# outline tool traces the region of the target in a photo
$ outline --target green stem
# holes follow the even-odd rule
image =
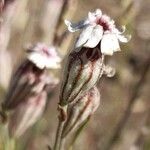
[[[58,105],[58,109],[59,113],[60,113],[58,119],[59,117],[59,121],[56,134],[55,142],[53,150],[63,150],[63,146],[64,146],[62,142],[62,135],[64,124],[66,120],[67,116],[67,112],[66,114],[67,110],[67,107],[69,106],[65,105],[64,106]]]
[[[65,150],[65,142],[66,138],[62,138],[61,141],[61,150]]]
[[[57,130],[56,137],[55,141],[54,150],[61,150],[62,148],[62,138],[61,137],[63,129],[64,123],[64,121],[62,121],[59,119],[58,127]]]
[[[75,142],[79,136],[81,132],[88,122],[90,118],[90,116],[81,126],[75,133],[75,135],[74,135],[70,145],[69,146],[68,150],[73,150],[73,146]]]
[[[15,150],[15,140],[12,136],[11,139],[8,132],[8,124],[2,124],[0,127],[0,132],[2,136],[1,137],[3,150]]]
[[[15,139],[13,138],[8,138],[4,145],[4,150],[15,150]]]

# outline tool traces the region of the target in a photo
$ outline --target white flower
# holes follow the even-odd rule
[[[55,47],[48,47],[45,45],[41,43],[39,43],[34,46],[28,49],[28,53],[29,52],[27,57],[28,57],[29,60],[34,63],[37,67],[41,69],[48,68],[53,68],[51,69],[59,68],[60,66],[61,59],[58,55],[56,51]]]
[[[84,47],[94,48],[95,47],[100,43],[100,47],[101,51],[104,55],[113,55],[114,52],[119,51],[120,51],[119,41],[125,43],[129,41],[131,37],[130,35],[126,36],[123,35],[124,31],[125,31],[125,27],[123,25],[123,31],[121,32],[116,28],[114,20],[113,20],[105,14],[103,15],[100,9],[98,9],[94,12],[89,12],[87,19],[83,20],[85,21],[80,21],[79,23],[75,24],[73,24],[67,20],[65,20],[65,24],[68,26],[68,30],[71,32],[74,32],[79,30],[82,29],[82,31],[76,43],[75,48]],[[78,48],[77,50],[79,50]]]

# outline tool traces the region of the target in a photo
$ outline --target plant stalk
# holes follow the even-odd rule
[[[62,150],[62,138],[61,138],[64,124],[64,120],[63,122],[60,118],[59,121],[57,129],[56,137],[55,141],[54,150]]]
[[[56,134],[55,142],[53,150],[63,150],[64,143],[62,143],[62,135],[64,124],[66,120],[67,116],[67,112],[66,114],[67,110],[67,105],[64,106],[58,105],[58,109],[59,113],[60,113],[58,119],[59,117],[59,121]]]

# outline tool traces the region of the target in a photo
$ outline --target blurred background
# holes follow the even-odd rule
[[[101,95],[101,105],[75,143],[74,150],[150,150],[150,73],[149,69],[150,61],[150,0],[5,0],[5,6],[2,11],[1,6],[3,0],[0,0],[0,73],[0,102],[2,102],[8,87],[10,78],[13,71],[23,58],[25,54],[25,48],[31,44],[38,42],[43,42],[49,45],[54,45],[58,47],[58,51],[63,58],[74,43],[76,35],[67,32],[67,28],[64,24],[64,18],[75,22],[85,18],[88,12],[100,8],[105,13],[115,20],[119,28],[122,25],[126,25],[127,32],[133,36],[129,43],[125,45],[121,45],[122,52],[116,53],[111,57],[106,58],[105,63],[117,69],[114,78],[102,77],[98,84]],[[47,149],[46,145],[53,145],[58,121],[57,116],[57,106],[59,94],[59,84],[50,95],[43,117],[18,140],[17,150],[42,150]],[[54,72],[59,77],[59,70]],[[0,133],[1,139],[4,134]]]

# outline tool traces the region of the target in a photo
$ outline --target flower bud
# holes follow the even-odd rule
[[[60,96],[60,104],[61,106],[74,102],[80,97],[87,91],[93,87],[101,76],[103,72],[103,56],[97,48],[92,49],[90,48],[86,48],[82,47],[80,51],[73,51],[69,54],[63,78],[62,82],[62,86]]]
[[[63,138],[69,134],[71,132],[75,130],[80,128],[90,117],[97,109],[100,103],[100,94],[97,88],[98,87],[93,87],[93,88],[89,90],[89,91],[85,93],[85,95],[80,97],[74,104],[70,104],[68,105],[67,114],[67,119],[64,125],[64,127],[62,135]]]
[[[17,138],[23,134],[26,130],[27,129],[35,123],[42,115],[46,105],[47,100],[48,92],[51,92],[58,82],[53,76],[49,76],[43,75],[43,81],[38,83],[33,89],[34,92],[30,95],[27,96],[22,102],[18,104],[12,109],[15,111],[11,114],[10,115],[9,126],[9,130],[10,136],[12,136]]]
[[[10,116],[9,125],[8,123],[9,132],[10,136],[12,136],[16,138],[20,137],[24,132],[38,120],[41,116],[45,108],[47,97],[47,93],[44,91],[36,95],[34,95],[28,98],[28,100],[23,102],[19,105],[16,107],[15,112]]]
[[[33,63],[28,60],[25,60],[17,70],[12,77],[9,88],[7,94],[5,98],[5,100],[2,105],[4,111],[5,110],[10,110],[14,109],[21,103],[27,100],[30,96],[38,93],[42,91],[46,83],[45,78],[46,77],[45,70],[38,69]]]

